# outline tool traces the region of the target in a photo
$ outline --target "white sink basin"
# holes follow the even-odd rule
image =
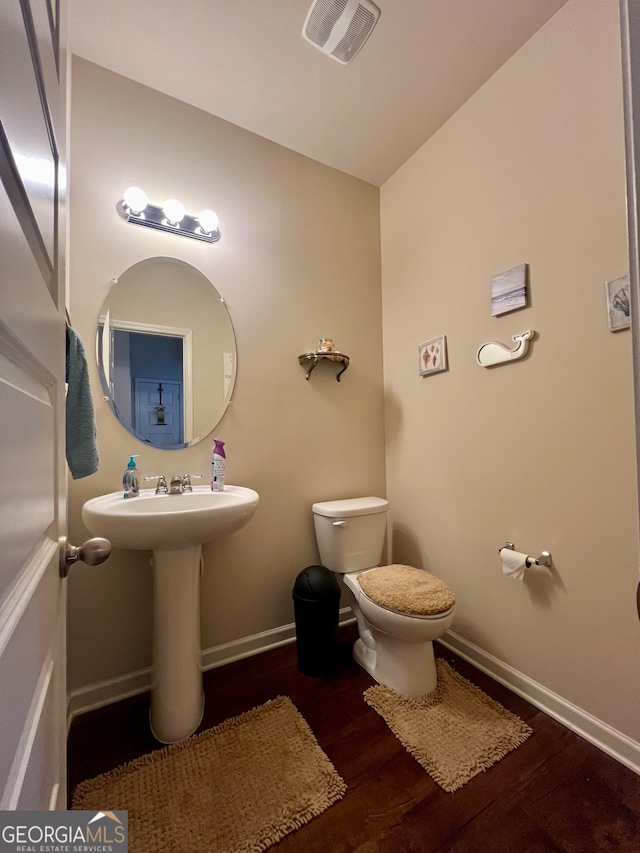
[[[115,548],[142,550],[176,550],[208,543],[243,527],[252,517],[259,503],[259,494],[247,487],[226,485],[223,492],[212,492],[207,486],[194,487],[193,491],[177,495],[156,494],[153,489],[142,490],[137,498],[124,499],[121,491],[90,499],[83,505],[82,518],[87,528],[92,534],[107,538]]]

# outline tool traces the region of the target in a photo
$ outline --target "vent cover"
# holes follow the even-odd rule
[[[356,55],[371,33],[380,15],[380,10],[369,0],[315,0],[307,16],[302,33],[304,38],[323,52],[343,64],[350,62]]]

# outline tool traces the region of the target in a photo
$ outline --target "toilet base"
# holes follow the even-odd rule
[[[371,675],[377,682],[394,690],[402,696],[414,698],[431,693],[437,686],[437,675],[432,641],[417,644],[400,641],[386,635],[381,643],[375,641],[375,648],[368,647],[361,638],[357,640],[353,648],[353,656],[357,663]]]

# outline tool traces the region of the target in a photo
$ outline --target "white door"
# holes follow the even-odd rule
[[[66,532],[66,471],[64,455],[65,307],[64,297],[65,97],[66,52],[61,35],[65,0],[1,0],[0,5],[0,420],[1,424],[0,459],[0,809],[66,809],[65,751],[66,747],[65,614],[66,587],[59,574],[59,536]]]

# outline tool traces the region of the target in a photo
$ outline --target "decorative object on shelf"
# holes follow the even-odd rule
[[[339,382],[342,375],[349,366],[350,360],[348,356],[336,350],[335,345],[333,340],[329,338],[320,338],[316,351],[301,354],[299,357],[299,365],[308,366],[308,370],[305,378],[308,380],[312,371],[320,361],[332,361],[343,365],[336,378]]]
[[[202,210],[197,216],[187,214],[182,203],[175,199],[168,199],[161,207],[150,204],[144,191],[136,187],[130,187],[125,191],[123,199],[117,202],[116,209],[119,215],[128,222],[212,243],[218,241],[221,236],[219,228],[218,216],[211,209]]]
[[[335,347],[333,339],[329,338],[320,338],[318,345],[317,352],[324,353],[335,352]]]
[[[528,264],[524,263],[492,277],[491,316],[498,316],[527,306]]]
[[[443,335],[419,345],[419,374],[423,376],[442,371],[447,369],[446,336]]]
[[[494,342],[489,342],[482,345],[478,350],[476,356],[476,360],[479,365],[485,367],[489,367],[515,360],[520,359],[526,355],[530,341],[535,335],[535,330],[528,330],[520,334],[512,336],[512,340],[516,343],[516,347],[511,350],[502,344]]]
[[[613,280],[605,282],[605,286],[609,326],[609,330],[612,332],[630,328],[630,292],[629,277],[628,274]]]

